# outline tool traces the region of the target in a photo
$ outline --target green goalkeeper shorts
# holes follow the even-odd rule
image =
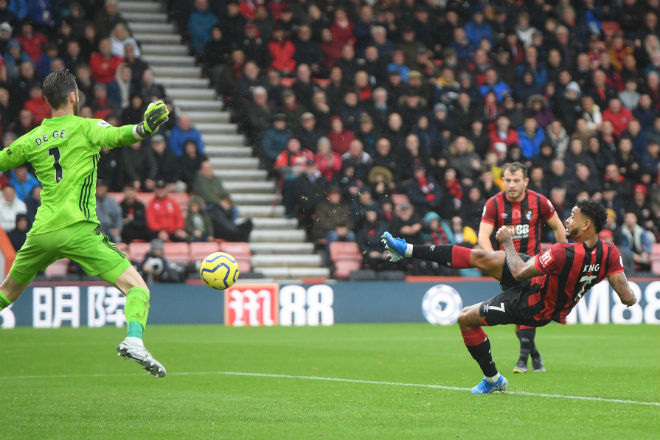
[[[62,258],[68,258],[79,263],[86,273],[91,276],[96,276],[113,285],[121,274],[131,265],[127,258],[105,234],[101,233],[97,224],[83,221],[71,225],[61,229],[45,233],[28,236],[26,241],[18,253],[10,271],[11,277],[20,284],[29,284],[36,274],[44,270],[55,261]]]

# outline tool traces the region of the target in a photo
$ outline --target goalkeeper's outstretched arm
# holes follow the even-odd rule
[[[143,121],[135,125],[126,125],[119,127],[112,127],[105,121],[92,122],[89,126],[88,137],[91,144],[95,146],[105,146],[109,148],[115,148],[130,145],[143,139],[156,132],[160,126],[166,122],[169,118],[169,112],[166,105],[162,101],[158,101],[149,105],[145,112]]]

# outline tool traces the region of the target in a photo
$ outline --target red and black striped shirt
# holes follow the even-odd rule
[[[484,207],[481,221],[493,225],[495,229],[505,226],[510,227],[515,247],[518,252],[533,256],[540,253],[540,242],[542,222],[550,219],[555,212],[553,205],[546,197],[531,190],[526,190],[524,199],[519,202],[510,202],[503,191],[488,199]]]
[[[601,281],[608,275],[623,272],[621,256],[615,245],[599,240],[593,248],[588,248],[585,243],[556,243],[550,249],[535,257],[535,265],[544,275],[533,277],[530,286],[529,307],[535,306],[541,302],[544,306],[533,318],[539,321],[547,321],[551,320],[565,324],[567,315],[589,289]]]

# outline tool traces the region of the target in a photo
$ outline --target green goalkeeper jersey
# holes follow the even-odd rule
[[[34,223],[29,235],[39,234],[56,230],[81,221],[88,221],[98,224],[95,195],[98,163],[102,146],[113,148],[129,145],[140,140],[134,133],[134,125],[114,127],[102,120],[84,118],[73,115],[44,119],[41,125],[14,141],[11,145],[0,152],[0,171],[5,171],[27,162],[31,163],[43,188],[41,194],[41,205],[38,209]]]

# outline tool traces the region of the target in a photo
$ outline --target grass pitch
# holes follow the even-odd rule
[[[658,439],[660,428],[660,331],[657,326],[549,326],[538,331],[537,342],[545,360],[548,373],[511,374],[519,349],[511,327],[488,328],[496,363],[510,383],[507,394],[473,396],[466,390],[480,381],[481,373],[463,345],[457,326],[437,327],[420,324],[393,324],[385,325],[342,325],[320,328],[228,328],[221,326],[149,326],[145,335],[147,346],[169,371],[164,380],[148,376],[135,363],[116,358],[115,347],[123,337],[123,328],[34,330],[26,327],[0,333],[0,439],[121,439],[128,438],[169,439],[417,439],[422,438],[445,439]],[[347,379],[351,381],[321,380],[315,378]]]

